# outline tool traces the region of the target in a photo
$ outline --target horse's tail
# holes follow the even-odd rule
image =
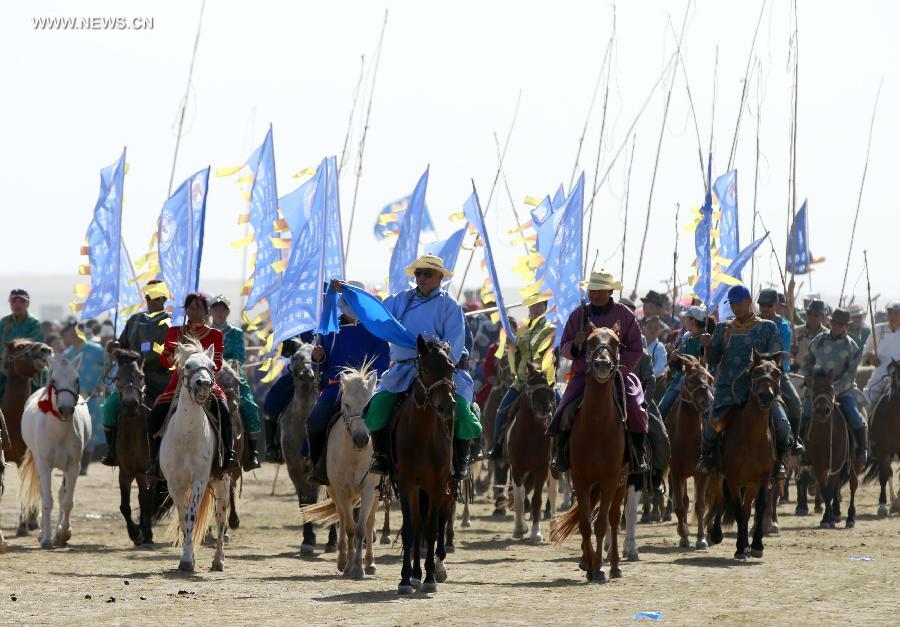
[[[333,524],[339,521],[339,514],[335,503],[329,498],[320,502],[304,506],[300,508],[301,524],[312,523],[319,523],[325,525]],[[352,507],[359,506],[360,499],[356,498]]]
[[[192,535],[193,543],[197,544],[201,543],[212,521],[215,511],[215,500],[211,481],[207,485],[196,512]],[[179,516],[173,516],[166,530],[166,538],[176,546],[180,544],[182,537]]]
[[[563,543],[571,536],[578,527],[579,523],[579,508],[584,504],[580,502],[575,504],[566,512],[561,516],[551,521],[550,530],[550,540],[556,545]],[[592,513],[599,502],[600,498],[600,492],[598,489],[591,499],[590,509]]]
[[[19,500],[22,511],[27,515],[36,514],[41,502],[41,494],[40,481],[32,451],[29,448],[26,452],[18,473],[19,477]]]
[[[736,521],[735,512],[735,508],[743,506],[739,496],[732,495],[727,483],[724,480],[722,486],[721,499],[716,502],[722,515],[722,523],[725,528],[732,526]]]
[[[154,507],[154,511],[152,517],[152,525],[156,525],[172,510],[174,503],[169,494],[165,482],[161,481],[155,481],[151,487]]]
[[[879,460],[870,454],[866,462],[865,469],[865,473],[862,481],[864,485],[872,483],[880,477],[880,465]]]

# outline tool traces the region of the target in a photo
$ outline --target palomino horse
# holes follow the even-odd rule
[[[892,475],[891,460],[894,455],[900,455],[900,361],[892,360],[888,367],[890,378],[890,389],[874,409],[870,425],[869,436],[871,452],[866,469],[865,482],[870,483],[877,477],[880,484],[880,490],[878,515],[885,518],[888,514],[888,507],[886,495],[886,485]],[[900,503],[896,502],[891,504],[891,511],[900,511]]]
[[[6,344],[4,356],[4,367],[7,374],[6,388],[2,401],[2,411],[5,421],[2,445],[6,461],[14,463],[21,469],[27,448],[21,436],[21,423],[23,410],[28,399],[32,393],[32,382],[48,364],[52,349],[46,344],[23,339],[18,339]],[[29,530],[38,529],[37,510],[22,510],[16,536],[28,536]]]
[[[425,340],[420,334],[417,338],[417,375],[410,394],[397,406],[392,429],[396,464],[395,476],[403,519],[401,531],[403,546],[403,563],[398,594],[410,594],[420,587],[422,592],[437,592],[437,582],[446,581],[444,535],[450,508],[448,482],[451,472],[452,441],[454,436],[455,388],[453,381],[454,365],[449,356],[449,345],[435,340]],[[423,538],[426,544],[425,577],[423,581],[421,566],[421,549]]]
[[[329,483],[327,490],[329,498],[320,503],[300,508],[304,522],[323,522],[332,523],[339,520],[337,569],[346,577],[361,579],[376,572],[373,554],[373,541],[379,477],[368,472],[371,463],[373,450],[370,435],[362,417],[363,410],[374,392],[377,382],[377,372],[369,369],[370,363],[359,369],[347,368],[340,374],[341,396],[341,418],[330,427],[326,452],[326,466]],[[366,544],[365,569],[362,562],[363,540]],[[354,508],[358,506],[358,514],[354,517]]]
[[[142,368],[142,357],[139,353],[123,349],[116,349],[112,355],[117,365],[116,384],[122,407],[118,418],[116,440],[120,497],[120,510],[125,520],[129,537],[135,545],[153,545],[152,523],[157,504],[156,495],[161,486],[154,485],[150,486],[146,480],[145,471],[149,463],[149,449],[147,439],[147,424],[148,408],[144,402],[145,380]],[[137,482],[140,511],[138,525],[133,521],[131,506],[131,487],[133,482]]]
[[[813,412],[805,439],[807,457],[811,466],[811,473],[820,487],[823,499],[824,511],[820,526],[824,529],[835,529],[835,511],[839,505],[839,496],[841,485],[849,480],[851,498],[845,526],[852,529],[855,525],[855,494],[859,483],[858,472],[851,453],[852,441],[847,425],[836,402],[832,378],[826,371],[817,370],[813,375],[810,392]],[[806,508],[807,491],[806,478],[797,483],[798,507]]]
[[[219,449],[219,437],[207,416],[205,406],[210,401],[214,380],[213,345],[205,351],[194,338],[185,337],[180,340],[175,359],[176,367],[179,373],[179,391],[176,399],[177,405],[164,426],[159,455],[160,470],[167,481],[169,494],[177,507],[178,517],[175,534],[179,527],[183,537],[182,555],[178,568],[183,571],[194,572],[194,543],[201,540],[209,524],[212,509],[214,509],[217,531],[217,541],[211,569],[215,571],[224,571],[224,539],[226,527],[226,515],[231,477],[227,474],[217,477],[212,476],[213,464]]]
[[[583,399],[572,426],[570,441],[571,477],[574,491],[577,496],[577,505],[551,524],[551,540],[557,544],[566,540],[578,526],[582,537],[582,556],[580,566],[585,570],[588,581],[604,582],[608,579],[602,569],[603,542],[609,526],[610,532],[608,555],[611,578],[620,578],[622,573],[619,567],[618,530],[627,473],[625,461],[625,414],[616,397],[615,386],[621,384],[621,376],[618,371],[620,342],[617,329],[590,327],[590,331],[584,347],[588,369]],[[591,523],[593,517],[597,547],[595,554],[591,537]]]
[[[547,426],[554,412],[556,403],[555,393],[538,363],[527,363],[528,376],[518,404],[518,409],[512,419],[508,437],[508,447],[514,494],[515,519],[513,537],[517,539],[523,539],[528,530],[524,520],[525,482],[528,477],[533,485],[533,493],[530,500],[532,525],[529,541],[535,545],[543,541],[540,527],[543,485],[550,475],[548,490],[551,507],[551,518],[556,516],[557,481],[550,476],[551,440],[545,434]]]
[[[42,500],[41,547],[65,546],[71,535],[70,516],[74,501],[75,484],[79,475],[81,458],[91,436],[91,420],[87,405],[79,395],[79,368],[82,356],[78,354],[73,360],[60,356],[50,358],[49,384],[29,397],[22,415],[22,438],[28,448],[20,472],[20,501],[24,510],[35,508],[39,494]],[[54,535],[51,540],[51,515],[53,506],[52,483],[52,471],[56,467],[64,472],[59,494],[60,511]]]
[[[713,377],[698,358],[686,355],[681,355],[685,370],[677,406],[671,413],[669,429],[672,445],[672,455],[670,465],[670,484],[674,509],[678,520],[679,547],[686,548],[690,546],[687,516],[689,501],[686,481],[693,476],[694,492],[694,509],[697,521],[696,549],[706,549],[708,545],[705,535],[704,521],[706,488],[708,484],[708,475],[695,472],[699,457],[703,418],[708,412],[713,399],[712,389]]]
[[[781,372],[778,365],[781,355],[760,354],[754,347],[747,371],[750,381],[749,399],[743,407],[731,407],[724,417],[723,452],[724,477],[713,482],[715,499],[707,518],[713,525],[707,530],[712,545],[722,541],[722,523],[736,522],[738,527],[735,559],[743,560],[751,557],[762,557],[764,548],[762,540],[764,530],[763,519],[766,509],[767,489],[774,461],[773,442],[769,427],[769,415],[771,407],[779,395]],[[752,544],[749,543],[749,518],[755,500],[755,520]]]
[[[225,362],[216,376],[217,381],[226,396],[232,427],[235,457],[242,462],[230,473],[232,481],[229,487],[228,518],[228,527],[233,530],[239,528],[240,520],[236,500],[237,484],[242,481],[242,470],[244,457],[247,453],[244,443],[244,433],[240,410],[240,379],[238,373],[240,365],[237,361],[232,360],[229,362]],[[230,539],[226,531],[226,541]]]

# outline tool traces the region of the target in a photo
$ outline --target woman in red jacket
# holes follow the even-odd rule
[[[216,374],[222,368],[223,336],[221,331],[206,324],[209,314],[209,305],[207,297],[199,292],[193,292],[187,295],[184,305],[186,324],[180,327],[170,326],[166,336],[163,350],[160,356],[160,363],[167,368],[174,368],[178,344],[182,337],[189,337],[198,341],[204,349],[214,346],[214,362]],[[148,416],[148,430],[151,461],[147,473],[149,477],[159,478],[158,459],[161,441],[156,435],[162,427],[175,396],[179,378],[178,370],[173,370],[169,384],[156,400]],[[226,398],[218,383],[214,382],[208,410],[218,417],[224,452],[223,469],[228,470],[237,469],[238,464],[234,456],[232,426]]]

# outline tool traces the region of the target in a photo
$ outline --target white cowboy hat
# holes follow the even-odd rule
[[[522,307],[529,307],[532,305],[537,304],[542,302],[546,302],[550,299],[550,295],[546,293],[538,293],[525,298],[522,302]]]
[[[435,271],[441,273],[444,279],[452,277],[453,273],[444,267],[444,263],[442,259],[434,255],[426,254],[419,257],[405,269],[405,273],[410,276],[414,276],[416,269],[426,269]]]
[[[622,283],[615,281],[612,274],[603,269],[595,272],[592,272],[588,280],[581,283],[581,286],[588,291],[597,290],[622,290]]]

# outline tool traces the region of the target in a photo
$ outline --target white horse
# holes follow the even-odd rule
[[[80,397],[78,369],[82,358],[81,353],[71,360],[62,356],[54,356],[49,359],[49,385],[33,393],[26,402],[22,418],[22,438],[28,449],[20,471],[20,500],[24,512],[36,508],[39,495],[42,502],[42,515],[40,543],[41,547],[65,546],[71,535],[70,516],[74,501],[75,485],[79,474],[81,458],[91,434],[91,421],[87,405]],[[60,511],[55,532],[51,540],[51,516],[53,505],[51,486],[53,468],[63,470],[63,477],[59,493]]]
[[[179,527],[183,538],[183,552],[178,568],[187,572],[194,572],[194,542],[200,542],[210,522],[211,511],[214,507],[218,535],[212,565],[212,571],[224,571],[224,542],[229,492],[230,476],[211,478],[211,469],[218,450],[218,437],[211,425],[204,408],[210,397],[215,378],[212,346],[205,351],[199,343],[191,338],[182,338],[175,359],[180,379],[180,391],[177,399],[177,406],[166,424],[159,452],[160,469],[168,484],[169,495],[177,507],[178,518],[175,530],[176,538]]]
[[[326,455],[329,498],[321,503],[305,506],[300,510],[304,522],[321,522],[326,524],[340,520],[337,567],[346,578],[361,579],[376,572],[373,555],[373,541],[379,477],[368,472],[373,452],[370,434],[362,419],[362,411],[375,391],[378,373],[370,369],[370,363],[359,369],[347,368],[341,373],[341,419],[333,425],[328,435]],[[365,570],[362,563],[362,552],[364,539],[366,543]],[[354,518],[354,507],[359,506],[358,517]]]

